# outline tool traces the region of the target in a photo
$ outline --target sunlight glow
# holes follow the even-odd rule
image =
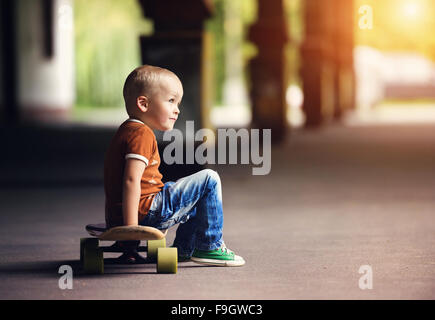
[[[420,2],[421,1],[412,0],[408,0],[402,4],[402,11],[405,18],[417,19],[418,18],[422,15],[422,6]]]

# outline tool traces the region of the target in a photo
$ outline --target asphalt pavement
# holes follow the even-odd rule
[[[253,176],[251,165],[225,165],[211,167],[220,173],[223,186],[224,222],[224,238],[228,247],[246,259],[246,265],[238,268],[207,267],[190,262],[180,263],[177,274],[157,274],[154,264],[130,266],[106,265],[105,275],[84,275],[79,260],[79,239],[86,236],[85,224],[104,221],[104,196],[102,184],[102,153],[110,136],[110,131],[94,134],[82,139],[63,134],[70,147],[59,153],[53,152],[50,156],[22,159],[24,152],[8,156],[1,169],[0,192],[0,299],[267,299],[435,299],[435,125],[421,125],[408,125],[356,127],[333,125],[315,131],[293,130],[283,144],[272,147],[272,169],[269,175]],[[59,287],[61,265],[71,266],[73,273],[73,289],[63,289]],[[52,150],[37,139],[25,150]],[[169,244],[174,239],[175,229],[170,229],[168,237]],[[83,151],[82,143],[91,145]]]

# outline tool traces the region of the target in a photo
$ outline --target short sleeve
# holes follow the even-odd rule
[[[127,141],[125,159],[137,159],[143,161],[148,167],[149,159],[151,159],[153,153],[153,149],[154,141],[153,136],[145,130],[137,130]]]

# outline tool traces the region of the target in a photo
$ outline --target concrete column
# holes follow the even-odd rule
[[[342,37],[343,41],[340,59],[340,66],[342,74],[342,79],[341,81],[343,89],[342,102],[342,108],[344,111],[355,109],[356,91],[356,80],[354,62],[354,50],[355,44],[354,40],[355,8],[354,0],[340,0],[341,5],[343,12],[343,18],[344,24],[342,30],[343,32]]]
[[[334,117],[339,120],[345,112],[350,109],[353,109],[355,104],[355,78],[353,52],[354,44],[354,5],[353,0],[334,0],[334,10],[335,14],[334,25],[334,34],[331,38],[334,48],[335,78],[334,76],[335,94],[336,98],[335,102]]]
[[[195,130],[203,128],[211,128],[211,123],[209,117],[212,101],[212,88],[213,64],[211,47],[212,43],[212,36],[203,29],[204,20],[211,16],[213,9],[212,2],[204,0],[187,0],[183,1],[175,0],[139,0],[144,12],[144,15],[154,21],[154,34],[150,36],[141,36],[142,63],[168,68],[178,75],[183,84],[184,92],[180,115],[175,127],[183,132],[190,133],[186,128],[186,121],[193,120],[195,125]],[[162,141],[162,133],[156,132],[157,139]],[[194,137],[184,137],[193,142]]]
[[[272,129],[272,141],[277,142],[284,138],[287,126],[286,117],[286,106],[285,93],[287,85],[284,48],[288,39],[286,27],[283,0],[270,1],[264,0],[258,0],[258,21],[250,28],[249,39],[258,47],[258,54],[249,64],[250,71],[252,114],[252,126],[261,129],[268,128]]]
[[[332,118],[334,111],[335,100],[334,77],[334,63],[333,59],[334,55],[333,44],[331,41],[331,36],[334,16],[333,7],[330,1],[324,0],[307,0],[304,2],[305,34],[305,38],[301,48],[302,61],[301,76],[303,84],[304,98],[304,102],[303,109],[306,116],[306,127],[314,127],[319,126],[328,119]]]
[[[183,132],[184,143],[183,148],[185,164],[175,164],[167,165],[163,158],[160,169],[166,179],[174,181],[182,177],[198,171],[203,167],[194,161],[194,153],[197,147],[201,142],[194,142],[194,135],[197,130],[204,128],[214,129],[211,124],[209,113],[211,109],[213,100],[213,75],[212,38],[211,34],[205,31],[203,27],[204,20],[210,17],[213,10],[212,1],[206,0],[139,0],[145,16],[154,21],[154,33],[150,36],[144,36],[140,38],[142,58],[142,63],[163,67],[175,72],[183,83],[184,93],[180,114],[176,123],[175,128]],[[156,137],[159,143],[159,150],[161,155],[168,142],[163,141],[163,132],[155,131]],[[187,128],[186,121],[194,121],[194,129]]]
[[[74,45],[73,22],[73,0],[36,0],[32,1],[17,0],[17,29],[18,103],[22,119],[31,122],[57,121],[67,118],[75,100],[74,71]]]
[[[16,18],[17,6],[15,0],[4,0],[0,2],[0,84],[0,125],[15,126],[19,123],[19,113],[17,103],[17,84],[16,75],[17,71],[16,46]]]

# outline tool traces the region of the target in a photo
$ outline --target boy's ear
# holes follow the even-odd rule
[[[139,96],[138,98],[137,96],[136,103],[137,107],[143,112],[146,112],[148,110],[148,106],[149,102],[147,97],[145,96]]]

